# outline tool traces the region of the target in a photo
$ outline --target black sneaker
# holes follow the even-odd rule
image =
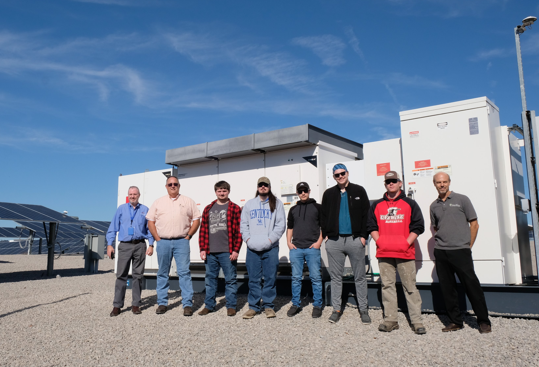
[[[317,306],[313,307],[312,316],[312,318],[320,318],[322,314],[322,308],[320,307],[315,307]]]
[[[368,310],[362,310],[364,311],[360,311],[360,316],[362,323],[366,325],[371,324],[371,318],[369,317]]]
[[[329,322],[332,323],[337,323],[340,319],[342,315],[343,314],[339,311],[333,311],[329,319]]]
[[[288,317],[291,317],[295,315],[300,312],[300,307],[298,307],[294,305],[292,305],[288,311],[287,314]]]

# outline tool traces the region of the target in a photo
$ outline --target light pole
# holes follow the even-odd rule
[[[520,35],[538,19],[533,16],[529,16],[522,21],[522,25],[519,25],[514,28],[519,74],[520,88],[522,104],[522,110],[521,117],[523,130],[528,181],[530,200],[530,208],[532,216],[532,224],[533,228],[537,270],[539,275],[539,208],[537,204],[536,165],[534,151],[534,143],[539,141],[537,138],[538,134],[535,121],[535,112],[527,110],[521,53],[520,40]]]

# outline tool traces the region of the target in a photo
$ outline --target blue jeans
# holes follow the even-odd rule
[[[230,253],[226,252],[220,252],[222,253],[208,254],[205,263],[206,270],[205,281],[206,296],[205,297],[205,305],[207,309],[214,310],[216,303],[215,299],[218,285],[218,277],[220,268],[222,268],[225,278],[225,289],[226,307],[229,308],[235,309],[237,304],[237,299],[236,295],[237,291],[237,286],[236,271],[237,261],[230,261]]]
[[[172,259],[175,259],[181,292],[182,298],[182,303],[184,307],[192,307],[193,290],[190,269],[190,249],[189,240],[183,239],[171,240],[161,239],[157,244],[156,250],[157,254],[159,268],[157,274],[157,284],[156,288],[157,294],[157,301],[158,305],[168,305],[169,275]]]
[[[249,277],[249,289],[248,298],[249,308],[257,312],[260,312],[260,301],[262,297],[262,305],[264,309],[269,308],[273,310],[274,306],[273,302],[276,296],[276,278],[279,264],[278,247],[273,248],[265,251],[253,251],[247,247],[246,266]],[[264,280],[262,288],[262,276]]]
[[[311,248],[303,249],[291,249],[289,256],[292,268],[292,305],[299,307],[301,303],[300,299],[304,262],[307,262],[309,270],[309,276],[312,283],[313,299],[314,301],[313,306],[318,307],[322,307],[322,281],[320,269],[321,265],[321,256],[320,249]]]

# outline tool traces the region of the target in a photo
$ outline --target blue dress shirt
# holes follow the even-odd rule
[[[154,239],[148,229],[148,222],[146,218],[149,208],[139,203],[134,210],[130,202],[119,206],[112,221],[111,222],[106,235],[107,244],[111,245],[114,241],[118,232],[118,241],[129,241],[143,239],[147,239],[152,246]],[[134,231],[133,235],[128,235],[128,228],[133,227]]]

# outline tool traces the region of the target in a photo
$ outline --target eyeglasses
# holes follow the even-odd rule
[[[261,187],[269,187],[269,184],[268,184],[264,182],[262,182],[258,183],[258,185],[259,189]]]
[[[398,180],[396,179],[387,179],[386,181],[385,179],[385,184],[388,185],[393,183],[394,184],[398,183]]]
[[[173,187],[179,186],[179,183],[168,183],[167,186],[170,187],[175,186]]]
[[[336,178],[343,177],[346,175],[347,171],[345,171],[338,173],[334,174],[335,179]]]
[[[299,191],[298,189],[298,194],[302,194],[307,193],[310,191],[307,189],[300,189]]]

